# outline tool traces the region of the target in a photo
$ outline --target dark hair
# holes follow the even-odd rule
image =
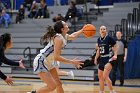
[[[53,28],[51,27],[53,26],[49,26],[47,27],[47,31],[40,39],[40,44],[42,45],[46,45],[47,44],[50,39],[51,41],[51,37],[52,37],[56,34]]]
[[[74,8],[76,5],[77,4],[73,1],[69,2],[71,3]]]
[[[62,21],[57,21],[54,26],[54,29],[52,26],[48,26],[47,28],[47,32],[41,37],[40,42],[41,45],[46,45],[47,44],[49,40],[52,40],[50,39],[56,35],[56,33],[62,34],[61,33],[61,28],[63,28],[63,26]]]
[[[54,28],[55,32],[61,34],[62,32],[61,33],[61,28],[65,28],[64,27],[61,20],[59,21],[57,21],[54,26]]]
[[[52,19],[54,23],[55,22],[60,21],[60,20],[65,21],[64,17],[60,14],[59,14]]]
[[[11,38],[11,34],[9,33],[5,33],[1,35],[0,38],[1,47],[6,48],[7,41],[8,42],[10,42]]]

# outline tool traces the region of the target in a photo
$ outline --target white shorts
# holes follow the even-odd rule
[[[35,74],[42,72],[47,72],[51,69],[54,68],[53,62],[54,62],[53,58],[49,56],[50,57],[44,58],[43,56],[39,56],[37,55],[34,60],[33,65],[34,73],[37,73]]]
[[[54,61],[53,64],[54,67],[58,67],[59,69],[60,65],[60,62],[58,61]]]

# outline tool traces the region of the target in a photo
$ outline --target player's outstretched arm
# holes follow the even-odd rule
[[[69,35],[68,36],[68,40],[74,40],[83,33],[83,30],[82,29]]]

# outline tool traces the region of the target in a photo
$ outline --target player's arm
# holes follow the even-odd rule
[[[117,57],[118,49],[119,47],[117,43],[113,46],[113,48],[114,56]]]
[[[19,66],[19,62],[16,62],[6,58],[5,56],[4,59],[3,63],[8,65],[15,66]]]
[[[118,49],[119,47],[115,39],[111,37],[109,37],[109,44],[113,47],[114,57],[113,55],[113,60],[116,60],[117,59]]]
[[[4,63],[5,64],[13,66],[19,66],[21,68],[25,68],[25,67],[22,62],[22,58],[19,62],[16,62],[7,58],[6,57],[4,53],[4,51],[5,50],[1,49],[0,56],[0,61]]]
[[[4,80],[6,80],[7,76],[3,73],[0,71],[0,78]]]
[[[69,35],[67,35],[67,39],[70,40],[74,40],[79,36],[82,34],[83,30],[82,29]]]
[[[94,60],[94,64],[97,65],[97,59],[98,59],[100,55],[100,51],[98,46],[97,49],[96,55]]]
[[[68,63],[73,63],[71,61],[65,58],[60,55],[61,53],[61,51],[63,43],[61,37],[60,39],[58,35],[57,37],[54,38],[54,58],[56,61]]]
[[[0,54],[0,61],[4,63],[5,64],[11,65],[14,66],[19,66],[19,63],[18,63],[6,58],[4,53],[4,49],[2,48],[1,47]]]
[[[61,56],[60,53],[61,55],[61,50],[63,43],[61,37],[60,39],[58,35],[57,37],[54,38],[54,57],[55,61],[64,62],[62,63],[72,64],[76,66],[78,68],[82,66],[80,65],[84,63],[80,62],[80,60],[73,59],[73,60],[68,59]]]

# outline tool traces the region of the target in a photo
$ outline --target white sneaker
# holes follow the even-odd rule
[[[41,16],[41,18],[44,18],[44,16]]]
[[[113,90],[109,92],[112,93],[118,93]]]
[[[42,17],[39,16],[36,18],[40,19]]]
[[[74,79],[74,75],[73,71],[69,71],[69,74],[67,74],[73,78],[71,79]]]

